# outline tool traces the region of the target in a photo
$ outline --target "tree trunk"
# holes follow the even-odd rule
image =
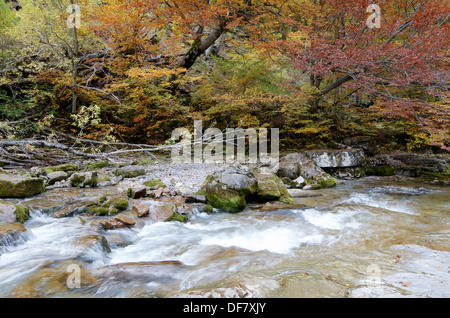
[[[78,55],[79,51],[78,44],[78,39],[76,23],[74,23],[72,30],[73,39],[72,62],[72,112],[74,115],[77,111],[77,89],[78,61]],[[75,10],[74,6],[75,4],[75,0],[71,0],[72,7],[73,9],[72,14],[76,15],[75,14]]]

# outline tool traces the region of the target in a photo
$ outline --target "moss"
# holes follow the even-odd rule
[[[375,166],[373,167],[369,167],[365,168],[365,175],[368,176],[393,176],[395,173],[393,167],[389,166]]]
[[[70,179],[70,183],[72,187],[77,187],[81,185],[85,180],[85,176],[83,175],[74,174]]]
[[[115,209],[114,213],[118,213],[119,211],[123,211],[127,209],[129,205],[128,198],[129,197],[121,197],[117,198],[113,198],[111,199],[106,203],[101,206],[108,208]]]
[[[119,213],[120,211],[118,208],[114,207],[109,211],[108,215],[115,215]]]
[[[111,179],[109,175],[103,174],[104,175],[99,175],[97,179],[97,181],[98,183],[106,181],[111,181]]]
[[[128,188],[126,192],[127,196],[127,197],[131,198],[132,196],[132,189],[130,188]]]
[[[97,185],[98,176],[97,173],[92,173],[92,174],[91,178],[86,180],[83,185],[84,187],[88,186],[86,187],[96,187]]]
[[[89,206],[86,211],[87,211],[87,213],[91,215],[104,216],[109,214],[109,209],[105,207],[96,205],[91,205],[93,206]]]
[[[212,206],[207,204],[207,205],[204,206],[202,210],[204,212],[209,213],[213,212],[213,208]]]
[[[105,202],[107,199],[107,197],[108,196],[104,195],[100,197],[98,202],[100,203],[100,204]]]
[[[317,183],[320,187],[321,188],[331,188],[336,186],[336,184],[337,180],[335,178],[331,177],[327,178],[320,178],[317,182]]]
[[[294,202],[292,198],[289,194],[285,195],[282,195],[279,199],[280,202],[287,204],[294,204]]]
[[[78,170],[78,165],[74,164],[63,164],[61,165],[46,167],[41,169],[41,173],[47,174],[52,172],[59,171],[63,171],[69,173],[71,173]]]
[[[166,222],[175,221],[181,222],[183,223],[187,221],[188,219],[188,217],[184,215],[181,215],[177,213],[173,213],[166,221]]]
[[[16,208],[15,213],[17,222],[22,223],[22,224],[30,218],[29,210],[27,207],[19,205],[14,205]]]
[[[206,195],[206,190],[203,188],[199,190],[196,192],[192,194],[196,195]]]
[[[41,193],[45,191],[44,179],[40,178],[32,178],[30,179],[17,180],[17,182],[14,180],[0,180],[0,197],[7,198],[24,198],[33,196]]]
[[[229,212],[233,213],[238,212],[244,209],[246,205],[246,201],[244,196],[233,190],[225,189],[216,189],[213,191],[209,191],[206,195],[208,204],[216,208]]]
[[[107,161],[99,161],[101,162],[96,162],[88,165],[88,168],[92,170],[104,168],[109,166],[109,162]]]
[[[164,183],[157,179],[152,179],[152,180],[145,182],[144,185],[154,190],[160,188],[166,188],[166,185]]]

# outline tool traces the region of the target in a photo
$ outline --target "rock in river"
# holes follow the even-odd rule
[[[336,184],[336,179],[331,176],[318,166],[316,162],[308,158],[304,153],[291,153],[280,159],[279,168],[277,175],[286,183],[291,183],[291,181],[296,180],[300,177],[302,177],[305,184],[313,189],[328,188],[334,187]]]
[[[257,190],[257,180],[254,174],[247,169],[235,167],[229,167],[216,172],[206,178],[204,185],[204,187],[208,204],[216,208],[229,212],[238,212],[244,209],[246,205],[246,197],[255,194]]]
[[[45,192],[44,179],[42,178],[34,178],[26,176],[16,176],[5,174],[0,174],[0,198],[22,198],[31,197],[38,194]]]

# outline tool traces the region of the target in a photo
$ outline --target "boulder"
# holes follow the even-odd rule
[[[14,176],[6,174],[0,174],[0,198],[22,198],[31,197],[44,192],[45,191],[44,180],[43,178],[34,178],[30,177]]]
[[[78,187],[83,188],[88,187],[92,188],[97,186],[98,182],[98,176],[97,172],[83,172],[81,173],[74,173],[70,178],[70,185],[73,187]]]
[[[132,208],[132,212],[137,214],[138,217],[141,218],[149,215],[150,210],[149,206],[143,204],[135,203]]]
[[[6,204],[0,203],[0,224],[3,224],[16,222],[16,217],[15,212],[16,208],[14,205],[10,204]]]
[[[26,221],[30,218],[29,209],[26,207],[21,205],[15,204],[10,203],[6,201],[2,201],[1,203],[0,201],[0,224],[16,222],[20,223],[24,223]]]
[[[137,199],[142,198],[147,196],[147,188],[145,187],[140,187],[136,188],[130,188],[127,190],[127,194],[130,198]]]
[[[273,173],[263,171],[259,171],[254,168],[253,172],[257,180],[257,187],[256,196],[258,201],[266,202],[269,201],[274,201],[278,200],[284,203],[289,204],[293,204],[293,201],[287,190],[287,189],[283,182],[278,176]]]
[[[301,176],[304,180],[307,187],[309,185],[312,189],[329,188],[336,186],[336,179],[331,176],[327,173],[312,160],[302,153],[291,153],[281,158],[277,175],[286,183],[290,184],[292,180],[296,180]]]
[[[52,185],[59,181],[67,180],[66,179],[70,176],[64,171],[54,171],[56,172],[51,172],[47,174],[47,185]]]
[[[142,213],[142,217],[147,217],[151,220],[155,222],[164,222],[173,216],[174,212],[178,214],[178,209],[176,204],[172,202],[150,201],[144,201],[139,204],[135,204],[136,208],[134,208],[134,212],[138,213]],[[148,206],[148,214],[147,209],[142,206]]]
[[[127,165],[129,166],[122,167],[117,169],[114,173],[117,176],[121,176],[124,178],[134,178],[145,174],[146,172],[145,168],[141,166],[133,165]]]
[[[246,205],[246,197],[251,196],[257,192],[257,180],[253,173],[244,167],[230,167],[217,171],[207,177],[203,185],[206,195],[207,203],[215,208],[230,212],[238,212],[244,209]]]
[[[344,150],[310,150],[304,152],[307,157],[311,159],[321,168],[340,168],[357,167],[363,164],[365,159],[365,155],[363,149],[348,149]]]

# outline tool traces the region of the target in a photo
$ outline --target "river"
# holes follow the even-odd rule
[[[384,178],[365,178],[353,181],[346,181],[334,188],[313,191],[320,196],[294,199],[298,205],[285,209],[267,211],[249,206],[239,214],[192,212],[188,222],[143,223],[135,228],[111,230],[105,235],[110,242],[111,252],[96,248],[80,255],[80,246],[74,243],[81,237],[98,233],[96,227],[81,223],[77,217],[57,219],[37,208],[32,213],[32,218],[25,223],[28,230],[21,245],[0,247],[0,297],[182,297],[196,295],[260,297],[450,297],[450,188]],[[71,264],[80,269],[81,284],[68,285]],[[40,196],[30,199],[38,206]],[[114,244],[114,237],[119,238],[120,243]],[[94,193],[101,190],[82,190]],[[80,194],[66,192],[73,196]]]

